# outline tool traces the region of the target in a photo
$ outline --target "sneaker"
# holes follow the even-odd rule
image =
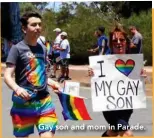
[[[66,80],[73,80],[71,78],[66,76],[65,79]]]
[[[62,83],[65,81],[65,78],[61,78],[59,82]]]
[[[60,79],[65,79],[63,78],[65,77],[61,76],[56,80],[59,82],[62,80]]]

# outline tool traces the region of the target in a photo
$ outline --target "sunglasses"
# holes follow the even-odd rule
[[[119,49],[125,46],[119,45],[115,45],[114,48]]]
[[[118,39],[111,40],[113,41],[111,42],[118,43],[118,41],[123,42],[127,41],[126,40],[122,38]]]

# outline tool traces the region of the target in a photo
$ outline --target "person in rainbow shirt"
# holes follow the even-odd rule
[[[12,47],[8,56],[6,63],[6,69],[4,75],[4,79],[7,85],[13,90],[12,97],[13,105],[10,112],[14,129],[14,135],[17,137],[27,137],[34,132],[34,125],[37,127],[40,137],[53,137],[56,129],[57,121],[57,117],[55,111],[55,107],[52,101],[47,85],[51,86],[56,91],[54,92],[59,92],[60,87],[58,83],[48,78],[46,72],[46,60],[47,52],[46,47],[37,43],[37,39],[38,39],[41,33],[42,27],[41,28],[42,23],[41,21],[42,17],[38,13],[34,12],[27,12],[22,16],[21,20],[22,26],[22,30],[24,34],[24,39],[17,44]],[[41,129],[40,125],[49,126],[44,129]],[[15,72],[15,81],[13,75]]]

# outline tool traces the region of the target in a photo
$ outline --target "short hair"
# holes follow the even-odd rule
[[[39,13],[35,12],[27,12],[24,14],[23,15],[20,20],[23,26],[27,26],[28,23],[27,20],[32,17],[36,17],[42,19],[41,15]]]
[[[129,28],[130,30],[133,29],[138,29],[134,26],[130,26]]]
[[[98,30],[102,32],[103,34],[105,31],[105,27],[101,26],[102,27],[98,27]]]

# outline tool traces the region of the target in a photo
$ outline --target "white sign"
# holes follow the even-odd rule
[[[64,86],[64,93],[66,93],[70,95],[77,96],[79,96],[80,83],[76,82],[65,81]]]
[[[98,111],[122,110],[127,109],[131,109],[146,108],[146,103],[145,86],[144,79],[140,74],[143,67],[143,55],[141,54],[129,54],[125,55],[111,55],[97,56],[93,56],[89,57],[90,67],[93,69],[94,75],[91,79],[92,101],[93,111],[97,112]]]

